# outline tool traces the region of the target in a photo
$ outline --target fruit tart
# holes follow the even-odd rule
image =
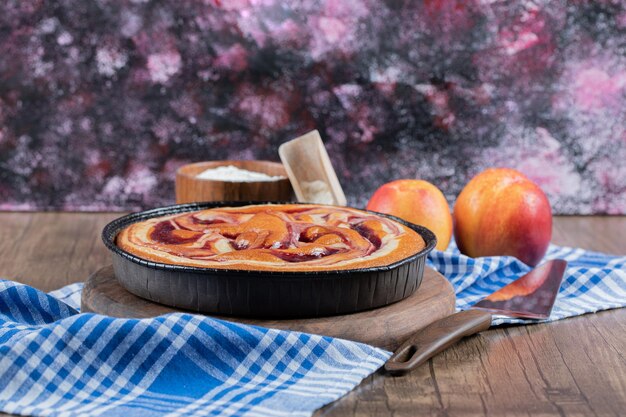
[[[117,235],[116,245],[123,250],[146,260],[172,265],[217,269],[270,271],[315,271],[348,270],[388,266],[416,254],[425,248],[426,242],[417,232],[395,220],[370,212],[344,207],[304,204],[264,204],[235,207],[218,207],[151,218],[128,225]]]

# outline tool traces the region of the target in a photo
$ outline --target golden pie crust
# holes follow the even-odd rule
[[[264,204],[238,207],[223,207],[163,216],[131,224],[120,232],[116,240],[117,245],[125,251],[147,260],[166,264],[218,269],[304,272],[355,269],[387,266],[420,252],[425,246],[425,242],[417,232],[389,218],[351,208],[308,204],[286,204],[278,205]]]

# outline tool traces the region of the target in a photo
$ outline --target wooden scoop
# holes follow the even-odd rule
[[[298,201],[322,204],[329,204],[345,206],[347,201],[332,165],[319,133],[316,129],[304,135],[283,144],[279,147],[279,155],[288,175]]]

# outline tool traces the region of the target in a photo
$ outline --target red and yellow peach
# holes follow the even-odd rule
[[[536,266],[546,253],[552,235],[552,217],[550,204],[545,194],[536,184],[515,169],[495,168],[486,170],[474,177],[464,188],[458,197],[454,207],[454,234],[456,242],[461,252],[471,257],[505,255],[514,256],[530,266]]]
[[[411,179],[402,179],[385,184],[378,188],[369,201],[366,209],[396,216],[406,221],[429,228],[437,237],[437,249],[444,250],[448,247],[452,234],[452,218],[449,206],[442,192],[432,184],[426,181]]]

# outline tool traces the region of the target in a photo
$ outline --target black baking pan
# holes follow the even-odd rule
[[[128,225],[154,217],[218,207],[233,207],[254,204],[282,204],[269,202],[207,202],[176,205],[139,212],[121,217],[106,225],[102,234],[103,241],[112,254],[114,272],[120,284],[133,294],[166,305],[197,312],[256,318],[299,318],[346,314],[379,307],[399,301],[413,294],[421,284],[427,255],[436,245],[435,235],[426,228],[406,222],[396,217],[374,213],[390,218],[411,228],[421,235],[427,246],[418,253],[388,266],[361,269],[296,272],[214,269],[165,264],[146,260],[120,249],[115,242],[117,234]]]

